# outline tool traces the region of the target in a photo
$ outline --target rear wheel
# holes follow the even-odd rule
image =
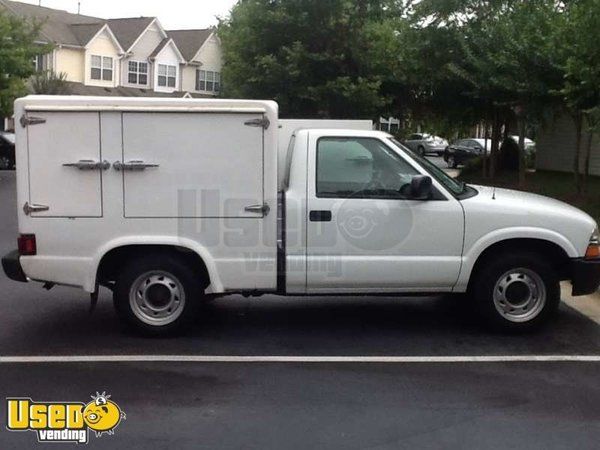
[[[558,278],[552,267],[539,256],[532,253],[521,252],[517,253],[503,253],[483,262],[484,266],[476,273],[470,291],[472,301],[483,317],[495,327],[506,330],[524,330],[534,328],[548,321],[557,311],[560,301],[560,287]]]
[[[418,152],[420,156],[425,156],[426,154],[425,147],[423,146],[419,146],[418,148]]]
[[[447,161],[448,167],[451,168],[455,169],[457,166],[456,161],[454,157],[455,156],[448,156]]]
[[[131,259],[122,270],[117,280],[113,295],[115,308],[120,319],[128,326],[139,332],[150,335],[162,335],[171,334],[182,330],[190,324],[204,296],[203,281],[194,270],[175,256],[153,254]]]

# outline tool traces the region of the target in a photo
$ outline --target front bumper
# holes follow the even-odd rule
[[[572,295],[575,296],[588,295],[596,292],[600,286],[600,259],[589,260],[581,259],[574,259],[572,262]]]
[[[15,281],[24,282],[28,282],[27,278],[22,269],[20,262],[20,255],[17,249],[3,256],[2,261],[2,267],[6,275],[11,279]]]

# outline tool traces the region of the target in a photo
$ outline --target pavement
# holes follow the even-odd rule
[[[489,332],[456,297],[396,298],[392,297],[306,298],[267,296],[260,298],[226,297],[210,303],[198,317],[196,325],[182,337],[150,340],[129,333],[118,326],[108,291],[103,291],[96,312],[89,314],[89,297],[79,290],[59,287],[47,292],[38,284],[13,283],[0,273],[0,397],[29,397],[39,401],[87,401],[95,391],[107,391],[128,415],[112,436],[90,437],[90,448],[110,448],[303,449],[471,448],[596,449],[600,438],[600,324],[569,305],[578,303],[565,290],[559,316],[551,326],[531,334],[512,335]],[[0,171],[0,255],[15,248],[16,226],[14,174]],[[10,432],[1,428],[0,449],[40,447],[32,432]],[[1,406],[0,421],[6,423],[6,407]]]

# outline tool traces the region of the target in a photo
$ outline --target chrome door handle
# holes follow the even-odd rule
[[[255,213],[259,214],[263,214],[263,216],[267,216],[270,211],[270,208],[267,203],[260,205],[254,205],[246,206],[244,209],[245,212]]]
[[[94,160],[79,160],[78,162],[72,163],[64,163],[63,166],[66,167],[74,167],[80,170],[107,170],[110,168],[110,164],[107,160],[98,162]]]
[[[26,202],[23,207],[23,210],[26,215],[28,215],[34,212],[38,212],[47,211],[49,210],[49,206],[36,204],[31,204],[28,202]]]
[[[155,164],[147,163],[141,160],[131,160],[126,163],[117,161],[113,164],[113,168],[118,171],[142,171],[148,168],[154,168],[159,167],[159,164]]]

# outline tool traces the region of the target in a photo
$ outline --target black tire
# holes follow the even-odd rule
[[[447,163],[449,168],[456,169],[458,165],[454,156],[448,156],[447,160],[446,161]]]
[[[150,336],[163,336],[175,334],[185,330],[192,322],[205,297],[204,288],[207,283],[195,270],[185,263],[183,259],[168,253],[152,253],[130,259],[121,270],[117,278],[113,294],[113,301],[118,317],[126,326],[139,333]],[[135,295],[132,291],[134,284],[140,286],[140,278],[153,276],[159,281],[162,273],[164,283],[174,286],[175,291],[162,296],[169,300],[158,300],[165,302],[178,302],[173,304],[174,313],[164,311],[160,314],[171,314],[169,323],[152,323],[151,315],[152,311],[143,306],[134,306],[130,300],[130,294]],[[163,291],[159,294],[164,294],[169,289],[157,281],[155,289]],[[167,308],[171,303],[159,307]],[[147,282],[144,286],[153,285]],[[152,302],[145,301],[147,306]],[[137,295],[142,299],[142,294]]]
[[[503,252],[486,259],[474,275],[469,290],[469,294],[475,308],[484,320],[497,330],[506,331],[528,331],[539,327],[547,323],[557,312],[560,302],[560,286],[559,279],[552,266],[539,255],[532,252],[520,251],[516,252]],[[545,290],[545,301],[542,307],[539,301],[531,306],[530,313],[536,308],[537,314],[519,321],[509,319],[509,314],[528,313],[525,309],[517,307],[514,312],[506,311],[502,313],[497,309],[494,294],[497,283],[502,283],[508,280],[515,280],[515,289],[520,289],[527,284],[518,285],[520,281],[518,275],[503,276],[514,270],[517,274],[521,269],[525,277],[537,275]],[[510,310],[513,304],[505,302],[503,307]],[[537,297],[529,291],[529,299]],[[498,293],[502,299],[502,294],[499,286]],[[505,295],[508,299],[508,288]],[[515,303],[520,303],[518,299]]]
[[[419,146],[418,149],[418,153],[419,155],[424,157],[425,155],[426,157],[426,152],[424,146]]]

